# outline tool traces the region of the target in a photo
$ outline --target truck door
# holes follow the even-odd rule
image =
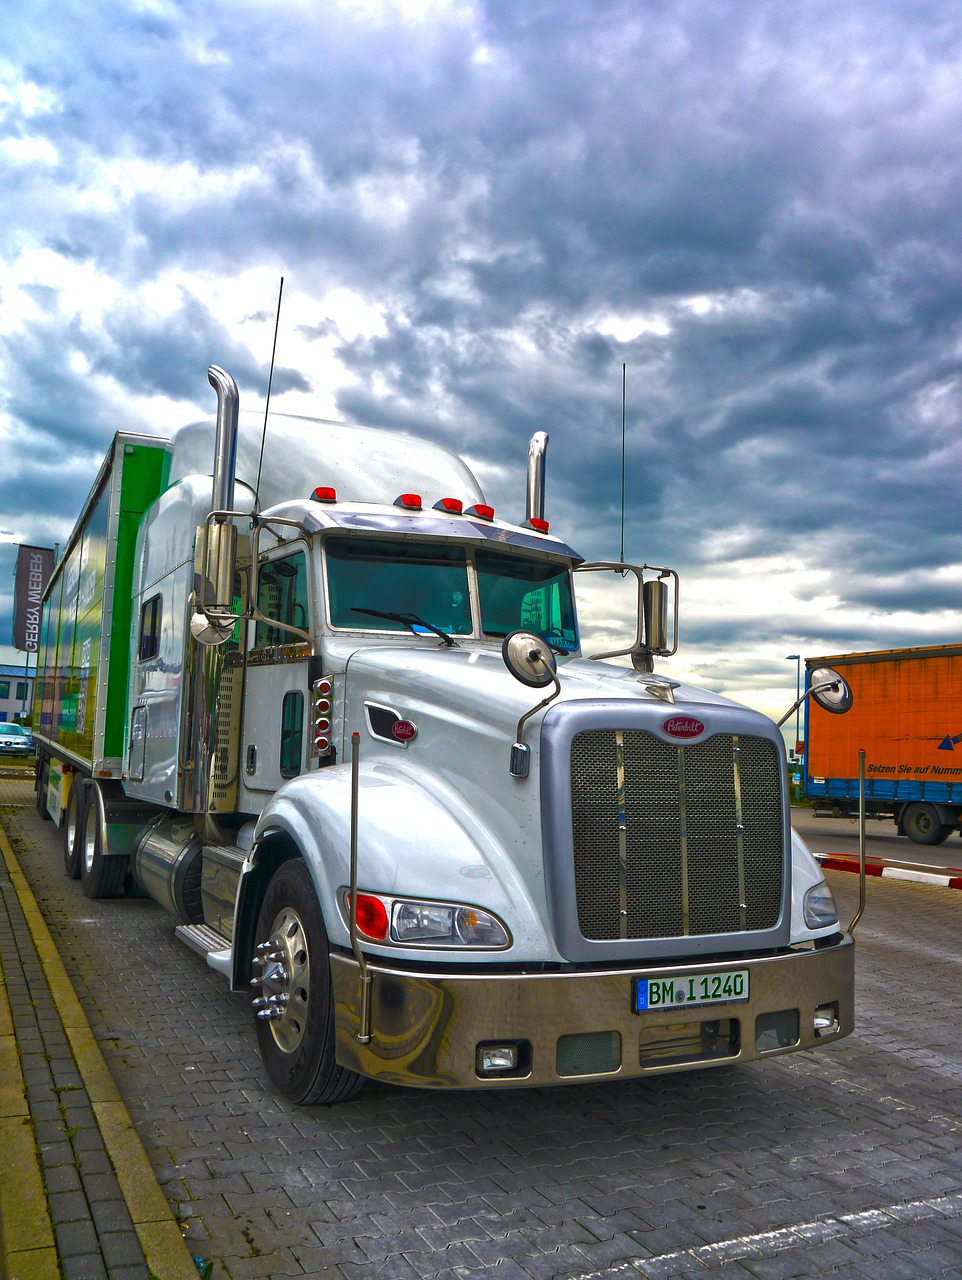
[[[304,771],[308,741],[307,731],[309,643],[288,627],[311,634],[311,595],[307,556],[302,548],[293,552],[283,549],[259,565],[255,597],[259,613],[271,622],[257,621],[253,631],[253,642],[247,656],[247,670],[245,682],[242,781],[248,789],[258,792],[273,792],[286,780]]]

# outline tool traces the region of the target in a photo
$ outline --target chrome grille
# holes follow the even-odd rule
[[[671,745],[643,730],[590,729],[572,738],[570,765],[575,888],[581,936],[591,941],[735,933],[774,927],[779,917],[783,864],[780,765],[776,744],[764,738],[719,734],[697,744]]]

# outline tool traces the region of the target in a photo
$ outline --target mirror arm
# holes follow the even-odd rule
[[[812,686],[795,701],[780,720],[776,722],[776,727],[781,728],[785,723],[804,702],[814,694],[828,689],[839,690],[840,680],[830,680]]]
[[[516,745],[523,745],[523,729],[527,720],[552,702],[561,692],[560,681],[556,672],[550,671],[554,684],[554,688],[545,699],[525,713],[520,719],[517,726]]]
[[[636,635],[632,644],[627,648],[584,656],[587,660],[596,661],[615,657],[630,656],[635,670],[650,670],[654,656],[669,657],[677,653],[680,600],[678,574],[675,570],[646,564],[636,565],[621,561],[583,562],[575,568],[575,573],[606,571],[619,573],[623,577],[630,572],[635,576],[638,592],[636,611]],[[670,648],[657,648],[647,643],[648,638],[645,634],[643,605],[645,581],[643,576],[645,572],[657,573],[659,582],[670,578],[674,583],[672,617],[672,644]],[[636,658],[641,660],[642,666],[638,665]]]

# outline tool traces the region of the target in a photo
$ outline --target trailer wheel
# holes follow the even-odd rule
[[[936,808],[928,803],[908,804],[902,816],[902,829],[909,839],[920,845],[937,845],[943,843],[955,827],[942,823]]]
[[[73,880],[79,879],[81,875],[81,862],[86,813],[86,781],[80,773],[74,773],[72,782],[65,810],[63,832],[64,867],[67,877]]]
[[[38,760],[37,769],[37,790],[36,807],[41,818],[48,821],[52,820],[47,808],[47,790],[49,778],[49,757],[44,755]]]
[[[257,922],[255,941],[263,948],[255,958],[255,984],[258,992],[256,1026],[259,1048],[269,1077],[279,1092],[290,1101],[304,1105],[341,1102],[354,1096],[364,1084],[361,1076],[337,1064],[334,1055],[334,1023],[327,934],[308,869],[298,857],[282,863],[269,884]]]
[[[82,834],[80,875],[85,896],[92,899],[113,898],[122,895],[129,863],[127,857],[107,855],[104,848],[101,820],[102,804],[98,801],[99,788],[96,782],[90,782],[88,786],[87,802]]]

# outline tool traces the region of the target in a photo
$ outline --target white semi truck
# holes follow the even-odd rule
[[[275,414],[247,423],[231,376],[212,365],[218,417],[160,437],[118,432],[47,590],[35,718],[39,810],[63,825],[65,869],[91,898],[146,892],[180,920],[175,932],[238,990],[251,988],[259,1046],[273,1085],[295,1103],[333,1102],[352,1096],[365,1079],[430,1088],[502,1088],[606,1080],[747,1061],[832,1043],[852,1031],[854,948],[816,863],[790,831],[783,739],[771,721],[720,696],[683,685],[652,669],[677,643],[677,578],[666,568],[584,563],[544,521],[544,432],[530,442],[525,519],[498,519],[467,466],[444,447],[388,432]],[[639,620],[627,667],[581,655],[573,576],[584,570],[636,575]]]

